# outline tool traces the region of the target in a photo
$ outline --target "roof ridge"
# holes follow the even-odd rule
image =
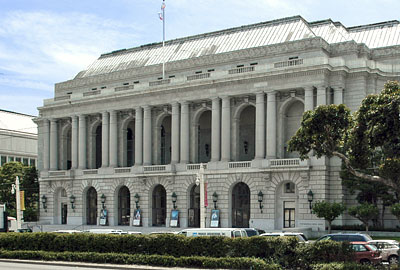
[[[23,113],[16,112],[2,109],[0,109],[0,112],[2,112],[14,114],[26,116],[32,117],[36,117],[36,116]]]
[[[400,23],[398,20],[390,20],[392,21],[388,21],[375,23],[365,25],[361,25],[349,27],[346,27],[346,29],[350,31],[354,31],[371,28],[376,28],[386,26],[393,26]]]

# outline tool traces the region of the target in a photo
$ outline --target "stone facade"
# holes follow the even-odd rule
[[[133,225],[136,193],[140,198],[138,203],[142,212],[142,226],[168,226],[173,205],[171,194],[177,194],[176,209],[180,211],[179,222],[181,227],[199,226],[200,192],[195,183],[201,162],[206,166],[204,178],[207,186],[206,226],[210,226],[210,219],[214,192],[219,196],[215,206],[221,211],[220,222],[222,227],[254,227],[271,230],[296,227],[325,230],[325,222],[311,214],[307,193],[311,190],[314,195],[313,200],[344,201],[352,199],[343,188],[339,177],[340,165],[339,160],[323,158],[300,161],[296,153],[287,152],[287,142],[299,127],[303,112],[319,105],[344,103],[355,111],[366,94],[378,93],[386,81],[399,78],[400,46],[368,46],[350,37],[353,32],[397,27],[398,23],[391,22],[351,29],[330,21],[309,23],[299,16],[280,20],[166,42],[165,49],[159,43],[103,55],[90,67],[69,81],[55,85],[55,99],[45,100],[36,121],[39,128],[39,151],[40,189],[47,199],[46,209],[41,209],[41,220],[53,224],[98,224],[103,207],[102,196],[108,213],[108,225]],[[249,45],[251,40],[261,39],[269,36],[253,34],[264,26],[266,32],[278,28],[292,24],[305,28],[287,32],[283,42],[270,41],[261,45]],[[231,35],[231,42],[244,44],[240,49],[222,50],[223,42],[211,41],[206,45],[190,47],[187,43],[205,41],[216,36],[221,39]],[[348,39],[334,42],[328,34],[314,34],[326,26],[331,27],[331,31],[347,31]],[[157,60],[161,52],[171,53],[166,61],[166,77],[161,77],[163,60]],[[145,61],[131,60],[142,52],[149,55]],[[337,220],[338,224],[354,222],[345,216]],[[297,35],[295,31],[308,31],[306,35]],[[70,196],[75,198],[72,205]],[[260,192],[263,196],[259,202]]]

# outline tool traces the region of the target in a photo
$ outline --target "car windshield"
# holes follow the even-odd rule
[[[259,235],[258,234],[256,230],[246,230],[248,237]]]
[[[372,245],[368,244],[366,245],[370,250],[375,251],[377,250],[377,247],[376,246],[371,244]]]

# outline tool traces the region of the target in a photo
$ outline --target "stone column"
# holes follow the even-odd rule
[[[221,126],[222,124],[221,133],[222,133],[221,140],[221,160],[224,161],[228,161],[228,163],[231,159],[231,118],[230,101],[230,97],[223,97],[222,100],[222,121]]]
[[[50,170],[53,171],[58,170],[58,133],[57,120],[55,119],[51,119],[50,122]]]
[[[100,166],[104,167],[108,167],[109,165],[109,116],[108,112],[103,112],[102,115],[102,165]]]
[[[255,159],[264,159],[265,155],[265,107],[264,96],[265,96],[264,92],[260,92],[256,94],[256,128],[255,141],[256,145],[255,154]]]
[[[190,129],[189,106],[188,102],[185,101],[181,103],[181,124],[180,128],[181,132],[180,137],[181,141],[180,142],[180,163],[189,163],[189,131]]]
[[[342,87],[335,87],[334,90],[334,104],[339,105],[339,104],[343,104],[343,94],[344,88]]]
[[[143,108],[139,107],[135,109],[135,165],[142,165],[143,161],[143,114],[142,109]]]
[[[86,124],[86,116],[84,115],[80,115],[79,118],[79,169],[86,169],[87,167],[86,148],[87,140],[86,135],[87,137]]]
[[[78,167],[78,117],[76,116],[72,116],[72,127],[71,150],[71,157],[72,159],[71,164],[72,162],[71,167],[73,169],[77,169]]]
[[[118,143],[118,115],[116,110],[112,110],[110,113],[110,149],[109,147],[110,153],[110,162],[109,166],[112,167],[118,167],[118,147],[117,149]]]
[[[326,91],[326,86],[324,85],[319,85],[317,88],[317,106],[322,105],[326,105],[327,96]]]
[[[276,92],[268,92],[267,97],[267,127],[266,131],[267,137],[266,139],[267,143],[267,147],[266,151],[267,155],[267,158],[271,159],[275,159],[276,157],[277,142],[276,138],[277,130],[277,126],[276,121],[277,123],[276,114]]]
[[[221,135],[220,128],[220,97],[216,97],[212,99],[212,128],[211,133],[212,137],[211,146],[211,161],[215,162],[220,160],[220,133]]]
[[[305,94],[305,101],[304,110],[306,111],[315,109],[314,108],[314,101],[313,90],[313,86],[308,86],[304,88]]]
[[[144,125],[143,123],[144,128],[143,137],[144,137],[143,148],[143,165],[151,165],[152,163],[152,142],[151,121],[151,107],[149,106],[145,106],[144,109]]]
[[[44,119],[43,122],[43,134],[44,138],[43,147],[43,168],[46,172],[47,171],[50,169],[50,126],[49,121],[48,119]]]
[[[179,163],[180,157],[179,159],[180,153],[180,118],[179,103],[175,102],[171,104],[172,106],[172,114],[171,121],[172,119],[171,128],[171,164],[174,164]]]

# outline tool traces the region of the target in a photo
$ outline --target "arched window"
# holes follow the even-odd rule
[[[160,136],[161,136],[160,141],[160,164],[164,165],[166,164],[170,164],[171,162],[171,116],[166,116],[162,122]]]
[[[152,198],[152,226],[165,226],[166,212],[166,192],[165,188],[161,185],[157,185],[154,189],[153,191]]]
[[[197,159],[199,163],[206,163],[210,161],[211,157],[211,146],[212,148],[211,141],[211,110],[210,112],[209,110],[202,113],[199,119],[198,127],[197,142],[198,149],[197,150]]]
[[[235,185],[232,192],[232,227],[245,228],[249,228],[250,210],[250,189],[246,184],[241,182]]]
[[[101,124],[96,128],[95,139],[95,168],[97,169],[101,167],[102,163],[102,128]]]
[[[249,105],[242,111],[240,115],[239,130],[239,142],[238,147],[239,157],[239,161],[249,161],[254,159],[255,155],[255,107]]]
[[[285,133],[284,140],[284,150],[285,158],[295,158],[299,157],[298,153],[296,152],[288,152],[287,149],[287,144],[288,142],[291,138],[296,133],[300,126],[302,117],[304,110],[304,106],[302,102],[298,101],[297,101],[293,103],[287,109],[286,113],[284,117],[284,135]]]
[[[118,225],[123,225],[127,226],[129,225],[130,217],[130,194],[129,190],[126,186],[122,186],[124,187],[121,187],[118,193]]]
[[[133,166],[134,162],[134,144],[133,133],[131,128],[128,128],[127,131],[127,146],[126,144],[127,150],[126,148],[127,154],[127,167],[129,167]]]
[[[97,223],[97,192],[94,187],[90,187],[87,192],[86,197],[86,213],[87,225],[96,225]]]

